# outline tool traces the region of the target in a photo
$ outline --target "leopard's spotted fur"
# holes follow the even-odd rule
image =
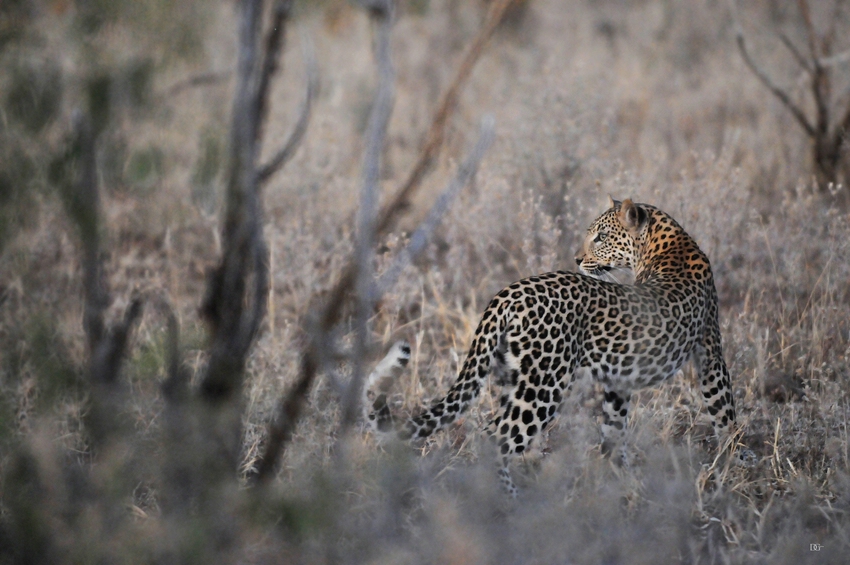
[[[604,385],[603,449],[619,443],[626,423],[632,391],[659,383],[673,376],[688,358],[695,362],[707,410],[719,436],[724,438],[735,427],[735,410],[730,378],[722,353],[718,316],[718,301],[709,260],[694,241],[672,217],[651,205],[611,201],[611,207],[592,223],[576,259],[583,274],[560,271],[534,276],[511,284],[494,297],[483,314],[456,382],[445,396],[428,409],[407,421],[399,432],[402,438],[425,438],[456,420],[479,394],[489,372],[510,388],[486,431],[496,442],[501,456],[499,473],[504,486],[511,495],[517,494],[507,467],[511,457],[526,450],[533,438],[550,424],[578,371],[587,371]],[[373,417],[384,428],[389,415],[384,401],[373,404]],[[619,284],[615,275],[622,270],[633,272],[634,285]]]

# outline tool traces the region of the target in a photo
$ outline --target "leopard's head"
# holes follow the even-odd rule
[[[576,254],[576,262],[581,272],[591,277],[618,283],[631,283],[640,261],[640,243],[650,214],[645,205],[633,203],[629,198],[621,202],[609,198],[609,208],[593,222],[588,229],[582,246]]]

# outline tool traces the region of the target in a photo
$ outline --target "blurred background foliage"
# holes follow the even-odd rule
[[[110,141],[100,145],[103,178],[106,190],[136,189],[148,194],[156,185],[166,165],[164,151],[154,145],[130,148],[126,136],[142,122],[165,118],[155,114],[153,86],[157,75],[179,66],[203,59],[204,35],[210,18],[208,1],[119,0],[40,1],[14,0],[0,5],[0,88],[3,92],[0,155],[0,251],[18,230],[36,221],[40,201],[50,192],[50,185],[62,182],[48,174],[48,169],[62,151],[71,113],[75,110],[89,110],[97,127]]]

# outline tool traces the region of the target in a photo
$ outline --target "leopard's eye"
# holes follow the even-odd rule
[[[600,243],[604,242],[607,238],[608,233],[600,232],[596,234],[596,235],[593,239],[594,243]]]

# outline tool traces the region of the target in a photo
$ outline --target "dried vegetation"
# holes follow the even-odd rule
[[[8,2],[0,10],[0,563],[124,562],[357,563],[845,563],[850,551],[850,222],[846,209],[847,142],[840,118],[827,120],[838,163],[827,180],[811,137],[789,107],[806,116],[842,116],[850,93],[846,2],[803,3],[739,2],[735,15],[724,1],[515,1],[463,84],[439,140],[428,133],[491,4],[450,0],[399,1],[389,34],[394,86],[393,110],[382,141],[373,102],[383,76],[375,71],[384,2],[370,2],[371,11],[336,0],[294,3],[278,68],[254,129],[234,134],[242,122],[231,117],[245,82],[237,70],[244,4],[196,2]],[[499,494],[488,446],[477,431],[495,407],[487,394],[460,424],[416,450],[345,431],[364,356],[403,336],[412,342],[412,361],[392,392],[393,409],[408,414],[448,388],[483,308],[493,293],[517,278],[552,269],[569,269],[584,229],[606,203],[608,193],[658,205],[680,221],[711,257],[718,285],[724,346],[747,443],[762,458],[754,469],[729,467],[718,459],[690,368],[674,381],[638,395],[630,422],[631,468],[617,469],[599,454],[600,395],[591,382],[579,382],[547,437],[517,465],[523,500],[508,505]],[[412,234],[475,143],[484,114],[495,116],[496,137],[471,184],[458,195],[416,259],[399,264]],[[263,222],[235,252],[227,204],[237,179],[229,156],[252,143],[257,201]],[[377,201],[364,213],[362,194],[379,189],[384,204],[409,181],[431,142],[438,146],[407,205],[385,226]],[[228,255],[243,265],[238,300],[210,308],[211,268],[222,274]],[[98,342],[121,338],[122,327],[129,335],[122,367],[96,378]],[[210,384],[210,368],[236,338],[248,357],[222,374],[227,384]],[[91,225],[75,191],[86,179],[99,187],[100,219]],[[375,233],[374,261],[351,263],[363,231]],[[340,292],[369,285],[404,264],[383,295]],[[280,173],[263,177],[264,168],[301,133]],[[772,95],[752,69],[752,61],[790,101]],[[308,362],[314,365],[303,395],[291,395]],[[298,423],[280,420],[289,399],[297,404]],[[272,38],[274,7],[266,7],[263,40]],[[310,81],[310,52],[315,54],[320,86]],[[231,317],[242,334],[221,333]],[[270,438],[278,432],[280,449],[270,457]],[[258,60],[274,46],[257,40]],[[739,30],[744,30],[749,64],[742,56]]]

